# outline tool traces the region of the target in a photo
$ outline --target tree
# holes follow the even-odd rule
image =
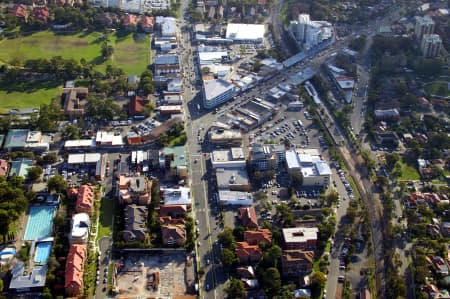
[[[277,267],[278,262],[282,255],[282,250],[278,245],[274,244],[272,244],[272,246],[265,251],[264,254],[264,261],[271,265],[273,267]]]
[[[385,155],[386,165],[389,170],[392,170],[397,162],[400,160],[400,156],[396,153],[388,153],[386,154]]]
[[[269,297],[273,297],[276,293],[277,294],[281,286],[281,277],[279,272],[277,268],[273,267],[271,267],[267,269],[262,273],[262,277],[260,277],[261,284],[264,290],[269,296]]]
[[[291,185],[295,187],[298,187],[302,185],[303,179],[302,174],[300,173],[293,172],[291,175]]]
[[[86,113],[89,117],[95,121],[110,121],[120,114],[121,108],[114,102],[112,98],[101,98],[93,96],[89,96],[86,107]]]
[[[289,207],[286,203],[282,203],[276,207],[277,215],[282,223],[283,227],[289,227],[293,225],[294,225],[294,218],[290,208]]]
[[[218,235],[218,239],[224,248],[227,248],[231,250],[234,250],[235,243],[235,239],[233,234],[233,230],[231,228],[227,227],[225,227],[223,231]]]
[[[54,191],[60,193],[66,190],[67,187],[66,182],[62,176],[58,174],[57,174],[51,178],[47,181],[47,187],[49,191]]]
[[[34,166],[28,169],[28,179],[33,182],[37,182],[40,178],[43,172],[43,169],[39,166]]]
[[[75,139],[79,139],[80,137],[80,129],[78,126],[72,125],[66,125],[62,130],[62,137],[68,140]]]
[[[238,279],[232,278],[229,282],[225,288],[225,292],[227,293],[227,298],[234,299],[242,298],[246,298],[246,291],[244,285],[242,281]]]
[[[230,267],[231,266],[238,261],[237,257],[236,257],[234,252],[227,248],[223,248],[222,252],[221,259],[222,264],[226,267]]]
[[[325,286],[326,282],[326,277],[324,273],[322,272],[316,271],[311,274],[310,279],[312,291],[316,294],[318,294],[323,287]]]

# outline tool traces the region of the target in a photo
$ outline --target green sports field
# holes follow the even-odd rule
[[[110,43],[114,48],[114,55],[105,62],[101,56],[102,32],[83,32],[71,34],[57,34],[51,31],[43,31],[32,34],[11,39],[0,40],[0,64],[16,61],[23,62],[28,59],[45,58],[50,58],[54,56],[60,56],[64,58],[72,58],[79,61],[83,58],[88,62],[94,64],[97,70],[104,71],[107,65],[111,64],[124,70],[127,75],[140,75],[146,68],[150,60],[149,44],[150,39],[149,35],[118,32],[110,34],[108,38]],[[39,107],[41,103],[49,103],[62,86],[58,87],[51,83],[32,84],[25,84],[22,89],[7,90],[5,86],[0,86],[0,113],[4,113],[13,108]],[[23,92],[16,91],[23,90]]]

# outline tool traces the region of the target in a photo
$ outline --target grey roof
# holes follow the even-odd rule
[[[209,100],[214,98],[224,93],[229,90],[234,88],[234,85],[231,83],[221,79],[216,79],[218,80],[212,80],[204,81],[204,89],[206,100]]]
[[[10,285],[10,289],[18,289],[35,288],[44,287],[46,280],[46,276],[48,268],[47,265],[39,266],[35,266],[32,270],[30,274],[24,275],[24,265],[22,262],[18,262],[13,266],[12,273],[12,277]]]
[[[177,55],[158,55],[160,56],[156,56],[154,62],[155,65],[174,64],[179,64],[179,59]]]

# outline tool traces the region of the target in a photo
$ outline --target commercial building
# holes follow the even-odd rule
[[[29,292],[42,292],[45,285],[48,268],[47,264],[43,265],[36,265],[31,268],[33,269],[28,269],[23,262],[17,261],[13,266],[11,273],[11,281],[9,286],[9,290],[16,293]]]
[[[191,206],[191,198],[190,189],[185,187],[180,187],[178,188],[161,188],[161,193],[163,198],[164,204],[165,205],[182,205]]]
[[[134,204],[130,204],[125,207],[124,218],[125,222],[125,226],[124,230],[122,234],[123,239],[127,242],[144,241],[147,235],[146,224],[148,214],[148,210],[146,206],[138,205]]]
[[[226,59],[228,59],[228,52],[226,51],[199,51],[198,55],[200,67],[201,66],[217,63],[221,63]]]
[[[119,202],[122,204],[135,204],[145,206],[150,204],[151,200],[151,193],[152,181],[145,176],[141,175],[130,176],[120,175],[118,185],[118,190]]]
[[[216,146],[240,146],[242,143],[242,133],[238,130],[216,129],[212,129],[209,131],[209,135],[210,143]]]
[[[178,73],[181,71],[179,61],[179,57],[176,55],[159,55],[155,57],[154,63],[155,75],[159,76],[162,75],[170,73]]]
[[[231,40],[238,43],[262,43],[264,39],[265,31],[265,25],[261,24],[250,24],[228,23],[226,31],[226,39]]]
[[[330,182],[331,170],[329,166],[326,161],[322,160],[320,156],[300,153],[301,154],[297,153],[295,149],[286,152],[286,160],[287,168],[289,173],[297,173],[301,175],[302,179],[302,185],[307,186],[320,186],[318,187],[328,186]]]
[[[247,192],[237,191],[224,190],[220,190],[218,191],[219,197],[219,203],[222,205],[226,205],[247,206],[251,206],[253,203],[253,198],[251,193]]]
[[[213,80],[208,80],[203,82],[202,94],[203,96],[203,103],[205,108],[210,109],[215,107],[221,104],[226,102],[234,97],[238,88],[233,84],[227,81],[220,79],[215,79]]]
[[[161,36],[166,37],[174,37],[178,34],[177,33],[176,19],[172,17],[165,17],[157,16],[156,19],[156,23],[160,28]]]
[[[70,233],[69,240],[71,244],[83,244],[87,242],[89,237],[90,218],[88,214],[84,213],[77,213],[72,216],[71,225],[72,228]]]
[[[28,171],[33,165],[33,161],[31,160],[26,159],[22,158],[22,159],[15,161],[11,162],[11,168],[9,173],[9,177],[18,176],[20,176],[27,180],[28,176]]]
[[[298,19],[291,21],[289,27],[289,31],[292,36],[300,47],[305,50],[308,50],[320,44],[333,38],[333,27],[331,23],[324,21],[311,21],[309,14],[299,14]]]
[[[214,169],[221,168],[232,168],[236,167],[240,168],[246,166],[246,162],[243,149],[241,148],[235,147],[230,149],[224,150],[214,150],[211,154],[211,162]]]
[[[78,150],[87,150],[96,148],[96,142],[95,138],[91,138],[91,139],[70,140],[65,141],[64,146],[65,149],[69,151]]]
[[[423,36],[421,43],[421,50],[424,57],[431,58],[439,56],[442,45],[442,40],[440,36],[436,34],[427,34]]]
[[[254,144],[250,149],[250,157],[249,159],[251,164],[255,169],[260,171],[264,171],[277,168],[285,162],[286,156],[286,151],[284,145],[274,144]]]
[[[120,146],[124,145],[123,139],[121,135],[115,135],[114,132],[100,131],[99,130],[96,134],[96,145],[100,147],[103,146]]]
[[[39,131],[33,131],[26,129],[9,129],[4,144],[3,148],[6,150],[14,150],[27,149],[35,151],[47,151],[49,148],[49,142],[45,139],[43,134]]]
[[[331,77],[332,77],[333,81],[333,82],[340,93],[343,100],[348,104],[352,103],[353,90],[355,86],[355,79],[347,75],[345,70],[330,64],[327,64],[327,68]]]
[[[247,171],[245,167],[235,168],[216,168],[216,175],[217,185],[219,190],[241,191],[245,191],[247,192],[251,190]]]
[[[419,17],[421,16],[416,16],[415,19],[415,23],[414,32],[418,40],[421,41],[424,36],[425,35],[429,34],[433,34],[435,29],[435,23],[431,17],[429,16]]]
[[[317,227],[295,227],[293,228],[283,228],[282,231],[284,243],[284,249],[289,250],[315,250],[319,231]]]
[[[122,10],[127,12],[142,13],[150,12],[155,10],[157,11],[170,9],[170,0],[89,0],[90,4],[96,7],[103,7],[118,8]]]
[[[160,152],[159,157],[159,164],[160,168],[168,170],[172,176],[177,176],[181,178],[188,178],[188,171],[186,155],[185,148],[184,146],[176,146],[174,147],[166,147]]]

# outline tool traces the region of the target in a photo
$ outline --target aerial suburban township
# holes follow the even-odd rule
[[[450,299],[450,1],[444,0],[61,0],[0,0],[0,298],[47,298],[262,299],[321,298],[346,299]]]

